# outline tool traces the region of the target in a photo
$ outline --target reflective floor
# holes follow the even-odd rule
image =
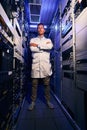
[[[55,108],[56,109],[49,109],[46,104],[44,100],[43,100],[38,97],[36,103],[36,105],[33,111],[28,111],[28,106],[29,104],[27,100],[25,100],[24,104],[20,113],[17,123],[16,130],[74,130],[74,129],[70,123],[67,119],[57,102],[53,96],[51,94],[51,102],[54,104]]]

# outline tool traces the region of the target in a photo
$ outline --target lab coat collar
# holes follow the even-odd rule
[[[38,36],[38,38],[42,39],[46,38],[43,36]]]

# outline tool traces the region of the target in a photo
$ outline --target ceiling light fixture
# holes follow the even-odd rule
[[[37,28],[37,25],[30,25],[31,28]],[[45,24],[44,26],[45,30],[47,27]]]

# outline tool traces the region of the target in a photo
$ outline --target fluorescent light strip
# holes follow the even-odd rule
[[[30,25],[31,28],[37,28],[37,25]],[[47,28],[46,24],[45,26],[44,24],[44,28]]]

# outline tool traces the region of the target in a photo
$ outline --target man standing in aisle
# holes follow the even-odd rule
[[[32,100],[31,104],[30,104],[28,109],[30,110],[34,110],[32,109],[34,108],[37,95],[37,89],[39,80],[40,78],[43,82],[45,91],[45,96],[47,103],[48,107],[52,109],[54,108],[53,104],[50,101],[50,77],[52,73],[51,65],[50,60],[50,50],[52,49],[53,45],[50,39],[45,38],[44,35],[45,32],[44,25],[41,23],[37,25],[38,37],[34,38],[33,37],[30,41],[30,49],[32,53],[32,69],[31,73],[32,83],[32,91],[31,100]]]

